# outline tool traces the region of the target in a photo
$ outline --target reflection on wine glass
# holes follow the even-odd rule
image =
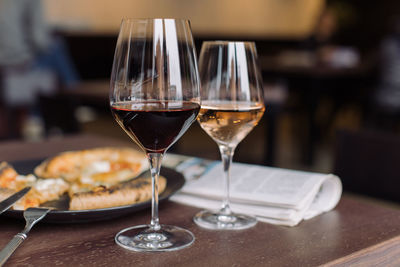
[[[200,108],[199,81],[195,51],[189,22],[185,20],[165,19],[124,19],[121,26],[115,53],[111,79],[110,104],[113,116],[122,128],[145,152],[149,160],[152,179],[152,218],[150,224],[131,227],[123,230],[116,235],[115,240],[118,245],[131,250],[140,251],[167,251],[180,249],[189,245],[195,240],[192,233],[176,226],[160,225],[158,214],[158,180],[162,158],[167,149],[178,140],[195,120]]]
[[[202,106],[197,120],[208,135],[218,144],[222,159],[225,176],[225,194],[222,207],[219,211],[202,211],[194,216],[194,220],[199,226],[210,229],[244,229],[254,226],[257,222],[254,217],[233,213],[230,208],[229,201],[229,169],[236,146],[258,123],[264,113],[264,109],[262,82],[257,64],[255,44],[251,42],[238,42],[217,41],[203,43],[200,55],[199,70],[202,87],[201,94]]]

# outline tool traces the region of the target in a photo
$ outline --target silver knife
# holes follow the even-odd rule
[[[0,214],[7,210],[16,202],[24,196],[31,188],[32,187],[25,187],[25,188],[15,193],[6,199],[1,202],[0,203]]]

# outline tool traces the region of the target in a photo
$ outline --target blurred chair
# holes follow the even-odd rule
[[[80,125],[75,115],[76,105],[70,98],[55,94],[56,95],[45,95],[43,94],[38,96],[39,102],[39,106],[42,116],[44,123],[46,135],[70,134],[77,133],[81,130]]]
[[[337,141],[334,170],[334,173],[340,177],[345,191],[349,191],[382,199],[400,202],[400,136],[381,132],[371,131],[349,132],[351,131],[340,131],[337,135]]]

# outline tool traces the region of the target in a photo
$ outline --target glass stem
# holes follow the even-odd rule
[[[159,219],[158,212],[158,180],[160,172],[162,157],[163,159],[163,154],[159,153],[148,153],[147,156],[149,160],[150,164],[150,168],[152,180],[152,215],[150,225],[151,229],[156,231],[160,229]]]
[[[230,192],[229,194],[230,186],[230,165],[231,165],[234,152],[234,148],[222,145],[219,145],[223,166],[224,176],[225,174],[224,185],[224,190],[225,192],[221,210],[221,213],[228,215],[232,213],[230,207]]]

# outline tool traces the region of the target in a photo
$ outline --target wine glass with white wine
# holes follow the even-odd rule
[[[257,56],[254,42],[211,41],[203,43],[199,61],[199,69],[201,84],[201,108],[197,119],[204,131],[218,144],[222,159],[223,170],[225,175],[224,196],[221,209],[217,211],[204,210],[195,215],[194,220],[199,226],[210,229],[230,229],[235,230],[244,229],[254,226],[257,222],[257,218],[232,212],[229,201],[229,193],[230,167],[235,148],[258,123],[265,111],[263,95],[262,80],[257,64]]]

